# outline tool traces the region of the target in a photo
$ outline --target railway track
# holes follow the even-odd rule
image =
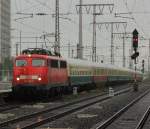
[[[4,112],[5,111],[11,110],[17,108],[21,107],[20,106],[18,103],[18,105],[16,104],[10,105],[12,104],[4,104],[0,105],[0,113]]]
[[[144,114],[140,121],[135,129],[143,129],[146,122],[147,122],[148,118],[150,115],[150,105]]]
[[[135,125],[136,122],[131,120],[133,120],[135,119],[132,119],[132,115],[135,117],[133,114],[127,114],[129,115],[127,116],[123,115],[132,107],[142,99],[149,93],[150,93],[150,90],[149,90],[145,92],[140,96],[134,100],[130,103],[115,114],[104,122],[99,124],[99,125],[94,128],[91,129],[111,129],[115,128],[117,129],[120,127],[116,127],[121,123],[123,125],[122,128],[122,129],[126,129],[131,128],[129,129],[133,128],[129,126],[130,127],[126,126],[129,124],[127,121],[123,122],[121,121],[126,119],[124,118],[130,118],[131,122],[130,123],[130,124],[134,123],[132,124],[136,126],[133,129],[143,129],[143,127],[145,123],[146,122],[148,117],[150,114],[150,107],[148,107],[148,109],[142,114],[144,114],[141,118],[139,122],[138,121],[136,125]],[[122,119],[121,117],[122,115]],[[117,120],[118,122],[116,122]],[[118,125],[116,124],[118,123]],[[136,110],[135,111],[136,113]]]
[[[9,111],[10,109],[10,111],[14,109],[17,109],[18,107],[18,109],[22,106],[26,104],[27,105],[35,104],[35,102],[29,102],[27,103],[23,102],[25,103],[20,102],[22,103],[18,102],[15,102],[11,103],[5,103],[0,105],[0,113],[7,111]]]
[[[102,101],[112,98],[107,94],[107,95],[102,94],[100,95],[96,95],[98,96],[91,97],[77,101],[61,105],[61,106],[56,107],[45,110],[31,114],[23,116],[21,116],[17,118],[7,121],[0,123],[0,128],[11,126],[9,127],[12,128],[12,129],[18,127],[20,129],[32,129],[39,126],[44,124],[48,122],[51,122],[58,119],[70,114],[87,107],[99,102],[103,102]],[[123,93],[127,92],[131,90],[131,88],[127,88],[127,89],[116,92],[115,93],[114,95],[119,95]]]

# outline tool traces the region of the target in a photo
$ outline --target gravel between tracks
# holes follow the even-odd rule
[[[101,90],[99,91],[91,90],[93,91],[88,92],[90,93],[83,92],[76,96],[71,95],[67,96],[69,95],[63,97],[63,98],[56,101],[53,101],[45,103],[41,103],[34,105],[26,105],[21,108],[16,109],[9,111],[3,113],[6,113],[6,117],[8,115],[9,117],[8,118],[4,119],[0,119],[1,122],[5,121],[7,119],[7,120],[20,116],[32,113],[37,111],[44,110],[47,108],[52,107],[54,107],[68,102],[80,99],[86,98],[100,93],[101,92],[103,91]],[[124,85],[114,87],[114,89],[115,91],[120,90],[124,88],[130,87],[130,85],[128,84]],[[95,111],[102,108],[102,107],[98,105],[93,108],[97,109]],[[69,120],[73,121],[73,122],[72,126],[74,123],[74,119],[78,119],[77,117],[73,117]],[[103,90],[104,91],[108,91],[108,88],[104,89]],[[83,117],[85,116],[83,116],[79,114],[79,117]],[[86,116],[88,117],[89,113],[87,114],[86,112]],[[15,114],[16,115],[11,114],[11,112]],[[83,120],[83,123],[85,118],[83,118],[82,122]],[[76,124],[78,122],[75,122],[75,126]],[[96,114],[95,117],[97,117],[96,115],[98,114]],[[79,129],[78,126],[77,129]],[[89,112],[91,111],[86,111]],[[83,129],[82,126],[81,128]],[[89,117],[91,117],[90,115]]]
[[[98,123],[105,121],[107,119],[120,109],[122,108],[130,102],[135,98],[148,89],[149,89],[149,87],[148,83],[143,85],[146,85],[141,87],[140,88],[139,92],[134,92],[132,91],[128,93],[118,96],[116,96],[109,100],[103,102],[99,104],[93,105],[81,111],[77,112],[58,120],[51,123],[49,123],[38,128],[39,129],[43,128],[44,127],[49,127],[53,129],[58,128],[63,128],[80,129],[87,129],[94,128],[94,126]]]
[[[89,92],[88,93],[86,92],[85,91],[76,96],[71,95],[67,95],[65,96],[61,99],[56,100],[48,102],[35,103],[34,105],[25,105],[20,107],[22,108],[18,108],[2,112],[1,114],[0,112],[0,123],[6,121],[6,120],[10,120],[16,118],[20,116],[29,114],[40,111],[44,110],[51,107],[51,108],[54,107],[58,106],[62,104],[66,104],[65,103],[80,99],[86,98],[100,93],[100,92],[107,91],[108,91],[108,88],[106,88],[102,90],[92,90]],[[116,91],[122,89],[120,88],[125,88],[129,87],[129,84],[125,84],[127,85],[118,86],[114,87],[115,92]]]

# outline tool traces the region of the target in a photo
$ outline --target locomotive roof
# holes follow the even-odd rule
[[[66,60],[68,64],[76,65],[78,66],[93,67],[100,67],[102,68],[113,69],[122,71],[135,72],[134,70],[127,68],[120,67],[113,65],[101,63],[93,62],[85,60],[78,59],[64,58],[56,56],[41,55],[37,54],[32,54],[30,57],[30,58],[39,58],[37,57],[41,58],[52,59],[62,60]],[[30,55],[24,54],[26,55],[21,55],[16,57],[16,59],[29,57],[29,56]],[[137,73],[143,74],[141,72],[137,71]]]
[[[42,58],[49,59],[47,58],[51,59],[64,60],[64,58],[56,56],[43,55],[35,54],[30,54],[32,55],[28,54],[24,54],[17,56],[16,59],[23,58]]]

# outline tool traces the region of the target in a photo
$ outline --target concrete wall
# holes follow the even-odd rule
[[[5,59],[6,58],[10,58],[11,48],[10,39],[11,37],[10,34],[11,36],[10,32],[11,28],[10,30],[11,26],[11,20],[10,5],[10,0],[0,0],[0,62],[3,63]]]

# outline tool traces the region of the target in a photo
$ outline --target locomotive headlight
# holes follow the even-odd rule
[[[31,54],[27,55],[30,57],[31,57]]]
[[[21,79],[18,77],[15,79],[18,81]]]
[[[42,80],[40,76],[38,79],[40,82]]]

